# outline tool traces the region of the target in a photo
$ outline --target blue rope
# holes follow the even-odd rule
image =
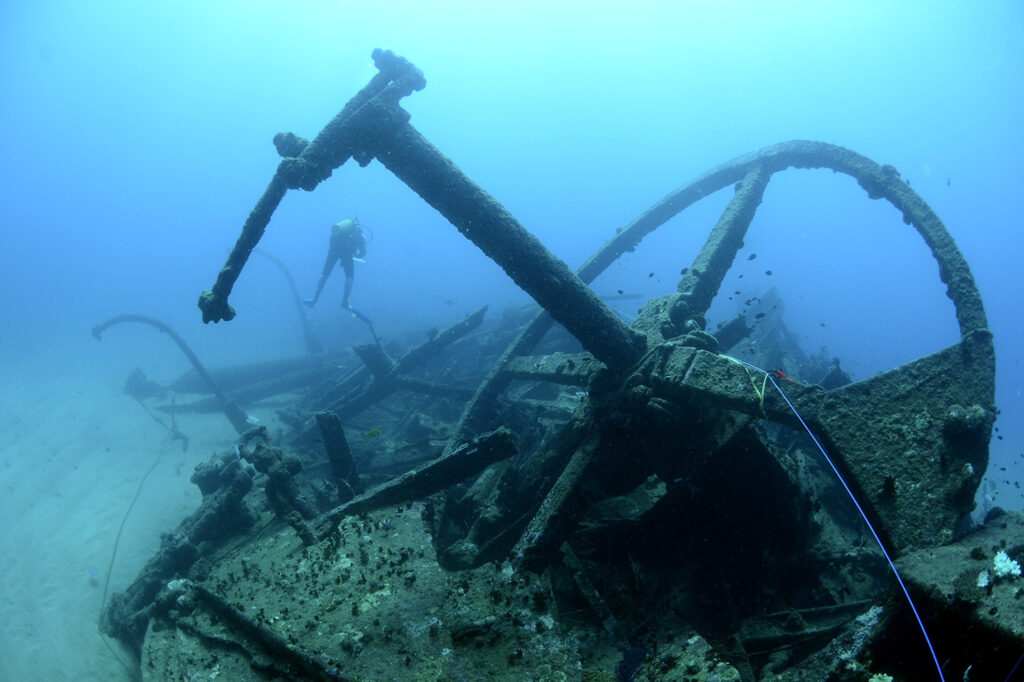
[[[922,619],[904,582],[885,546],[856,497],[829,455],[792,403],[767,371],[737,358],[729,356],[722,356],[736,361],[746,366],[764,373],[766,377],[774,386],[819,450],[852,501],[875,540],[892,571],[915,617],[930,652],[940,680],[945,682],[944,675],[935,650]],[[763,411],[763,391],[759,394]]]

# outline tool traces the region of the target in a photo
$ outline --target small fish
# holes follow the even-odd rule
[[[794,382],[795,380],[789,377],[783,373],[781,369],[776,369],[775,372],[778,378],[788,381]]]
[[[756,259],[757,255],[756,253],[751,253],[748,257],[747,261],[751,261],[755,259]]]
[[[367,438],[376,438],[382,436],[382,432],[379,428],[374,428],[367,431],[362,435]]]

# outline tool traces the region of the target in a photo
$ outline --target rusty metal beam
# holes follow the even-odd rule
[[[389,133],[376,141],[375,156],[389,170],[438,211],[494,261],[525,291],[529,294],[557,321],[567,328],[589,352],[612,369],[623,370],[638,360],[646,348],[645,338],[632,330],[607,307],[591,289],[527,230],[494,198],[476,184],[409,124],[387,127]],[[381,119],[394,114],[380,110]]]

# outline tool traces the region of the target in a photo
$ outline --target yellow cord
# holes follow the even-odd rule
[[[723,354],[718,354],[719,357],[732,361],[740,365],[746,373],[754,391],[759,399],[759,406],[762,416],[766,416],[764,405],[766,385],[769,376],[765,371],[762,382],[762,386],[758,389],[756,382],[751,374],[747,364],[733,357]]]

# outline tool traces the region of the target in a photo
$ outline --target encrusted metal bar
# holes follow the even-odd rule
[[[682,278],[677,288],[681,295],[675,304],[676,309],[685,307],[684,317],[708,310],[742,243],[747,230],[762,199],[764,190],[771,176],[762,166],[754,166],[748,172],[697,256]]]
[[[349,515],[367,512],[381,507],[424,498],[458,483],[478,473],[491,464],[516,454],[513,433],[504,427],[478,437],[449,454],[438,458],[420,468],[379,486],[341,505],[321,516],[317,523],[317,533],[321,538],[334,531],[339,521]]]
[[[595,372],[604,367],[588,354],[575,354],[555,353],[550,355],[540,356],[523,356],[513,359],[506,365],[505,370],[509,377],[517,380],[541,381],[570,386],[586,386]]]
[[[622,370],[638,360],[646,346],[644,337],[633,331],[606,306],[592,290],[528,231],[494,198],[476,184],[409,124],[399,126],[377,140],[376,157],[381,163],[450,221],[463,234],[499,265],[557,321],[567,328],[589,352],[613,369]]]
[[[252,427],[245,412],[234,399],[228,397],[224,394],[219,385],[210,375],[201,361],[184,339],[165,323],[149,316],[133,314],[116,316],[93,328],[92,333],[97,340],[101,340],[102,333],[109,327],[126,322],[135,322],[153,326],[170,337],[188,358],[196,372],[203,380],[216,399],[218,405],[237,432],[242,434]]]

